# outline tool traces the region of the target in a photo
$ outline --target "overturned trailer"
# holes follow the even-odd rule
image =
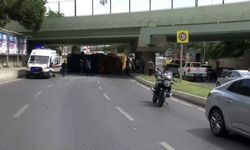
[[[86,60],[90,60],[91,64],[92,71],[95,73],[104,74],[121,74],[126,70],[127,56],[122,54],[118,55],[119,54],[107,54],[109,55],[101,54],[93,54],[89,55],[79,54],[69,54],[67,58],[68,68],[68,72],[75,73],[82,73],[86,72]]]

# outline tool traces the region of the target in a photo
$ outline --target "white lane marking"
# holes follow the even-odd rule
[[[99,91],[100,90],[102,90],[104,89],[100,86],[98,86]]]
[[[27,104],[23,106],[17,113],[12,116],[15,118],[17,118],[31,105]]]
[[[192,107],[192,105],[188,103],[180,101],[179,102],[179,103],[185,105],[189,107]]]
[[[53,87],[53,84],[51,84],[46,87],[49,88]]]
[[[170,98],[170,100],[177,102],[178,102],[180,101],[174,98]]]
[[[163,146],[166,150],[175,150],[172,146],[165,142],[159,142],[159,144]]]
[[[116,109],[128,119],[131,121],[132,121],[136,120],[127,113],[119,107],[116,107]]]
[[[6,81],[1,81],[0,84],[1,85],[15,82],[23,80],[24,79],[16,79],[12,80]]]
[[[110,101],[110,97],[105,93],[103,93],[104,97],[109,101]]]
[[[137,85],[141,85],[138,83],[137,81]]]
[[[133,130],[137,130],[137,128],[133,128]]]
[[[198,110],[205,112],[205,109],[203,108],[198,108]]]
[[[151,91],[149,90],[151,89],[146,86],[141,84],[140,86],[145,89]]]
[[[56,83],[58,83],[62,81],[63,80],[57,80]]]
[[[36,98],[40,96],[42,93],[42,91],[40,91],[36,93],[34,97]]]
[[[98,84],[100,84],[100,81],[97,81]]]
[[[130,79],[130,81],[135,82],[137,82],[133,79]]]

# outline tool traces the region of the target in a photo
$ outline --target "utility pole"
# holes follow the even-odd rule
[[[198,1],[200,0],[195,0],[195,7],[198,7]]]
[[[94,0],[92,0],[92,15],[94,15]]]
[[[149,11],[151,11],[151,0],[149,0]]]
[[[129,0],[129,14],[131,11],[131,0]]]
[[[77,6],[76,0],[74,0],[74,12],[75,10],[74,15],[77,16],[77,9],[76,4]]]
[[[58,1],[58,13],[60,13],[60,1]]]
[[[225,0],[222,0],[222,4],[225,4]]]
[[[110,0],[110,14],[112,14],[112,0]]]
[[[174,6],[173,1],[175,0],[171,0],[171,8],[172,10]]]

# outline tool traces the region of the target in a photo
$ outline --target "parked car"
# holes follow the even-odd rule
[[[202,67],[207,68],[207,79],[211,81],[212,80],[216,80],[217,78],[215,71],[212,67],[213,66],[205,65],[206,64],[202,65]]]
[[[166,65],[170,68],[168,69],[171,70],[173,74],[173,76],[178,76],[179,74],[179,70],[178,72],[179,66],[179,64],[170,63],[172,64],[168,64]]]
[[[203,82],[206,79],[207,75],[207,68],[203,67],[202,67],[201,63],[197,62],[188,62],[190,63],[186,63],[183,65],[182,74],[183,75],[185,79],[192,79],[194,80],[198,78],[202,80]]]
[[[221,77],[224,72],[227,71],[231,70],[235,70],[235,68],[229,67],[216,67],[215,70],[216,78],[217,78]]]
[[[247,70],[230,70],[226,71],[222,72],[222,73],[221,77],[218,78],[216,83],[216,87],[220,86],[221,85],[237,78],[250,76],[250,72]]]
[[[209,121],[210,125],[211,132],[216,136],[223,136],[227,135],[229,131],[231,131],[250,137],[250,116],[249,118],[250,110],[250,77],[243,77],[229,82],[225,84],[210,91],[205,107],[206,111],[206,116]]]

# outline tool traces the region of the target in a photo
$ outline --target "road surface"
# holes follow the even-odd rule
[[[0,149],[3,150],[237,150],[250,150],[250,144],[249,139],[233,134],[226,138],[218,138],[213,136],[210,132],[203,108],[190,104],[175,98],[168,99],[168,104],[161,108],[158,108],[151,103],[151,91],[146,87],[129,78],[110,76],[99,76],[89,77],[72,75],[64,78],[59,76],[52,79],[25,79],[9,83],[0,84],[0,117],[1,121],[0,126]]]

